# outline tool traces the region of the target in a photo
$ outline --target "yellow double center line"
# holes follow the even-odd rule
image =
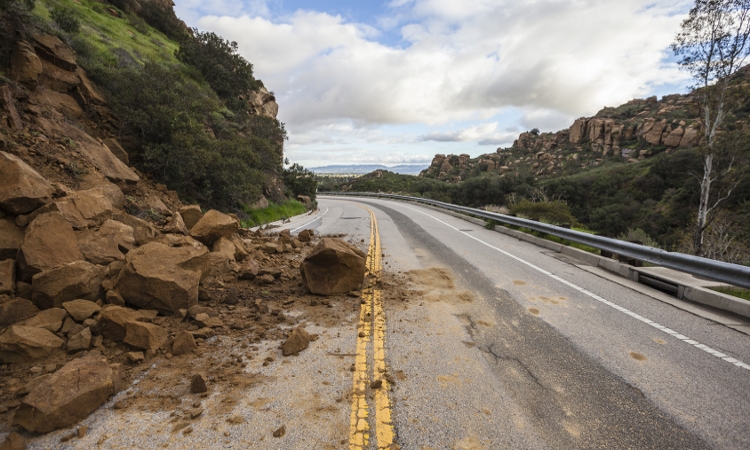
[[[374,212],[368,208],[371,224],[370,242],[366,263],[370,282],[363,290],[359,324],[354,376],[350,430],[350,450],[364,450],[370,448],[371,428],[369,418],[368,392],[375,393],[369,399],[374,399],[376,448],[385,450],[394,448],[395,434],[393,429],[391,403],[389,397],[390,384],[386,378],[385,347],[386,322],[383,308],[381,291],[377,287],[380,274],[382,270],[381,246],[377,221]],[[373,374],[368,370],[368,343],[373,342]],[[370,388],[373,382],[380,383],[379,387]]]

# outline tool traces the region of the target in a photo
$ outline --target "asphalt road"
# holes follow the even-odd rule
[[[636,291],[581,269],[573,259],[561,260],[549,251],[422,206],[386,200],[320,197],[320,214],[287,227],[293,229],[314,228],[321,234],[369,235],[370,219],[367,207],[374,211],[378,223],[386,272],[399,273],[436,267],[448,270],[418,272],[424,284],[407,303],[385,302],[386,323],[385,348],[388,372],[401,374],[391,394],[393,424],[397,443],[404,449],[593,448],[684,449],[717,448],[735,449],[750,448],[750,370],[740,365],[750,363],[750,336],[655,299],[647,288]],[[453,274],[456,289],[442,284],[441,274]],[[373,437],[371,448],[379,448]]]
[[[283,314],[302,318],[307,331],[320,337],[296,357],[282,357],[279,340],[267,340],[248,350],[244,337],[215,336],[200,345],[217,366],[225,366],[241,354],[246,356],[234,379],[211,380],[210,391],[203,397],[184,393],[192,372],[170,369],[168,360],[156,357],[143,379],[161,389],[134,382],[80,424],[89,428],[86,437],[63,442],[70,428],[30,438],[29,449],[102,448],[361,450],[391,449],[426,450],[565,449],[750,449],[750,340],[748,323],[690,306],[640,285],[592,270],[583,263],[423,206],[386,200],[319,197],[320,212],[295,218],[282,226],[295,233],[311,227],[321,235],[340,235],[369,253],[369,270],[381,274],[379,283],[371,276],[361,298],[335,298],[330,304],[291,308]],[[152,406],[115,409],[116,402],[138,395],[152,400]],[[184,429],[175,426],[198,400],[205,412]]]

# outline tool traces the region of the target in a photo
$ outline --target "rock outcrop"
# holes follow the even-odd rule
[[[235,219],[228,215],[215,210],[208,210],[194,226],[190,228],[190,232],[191,236],[208,246],[212,246],[214,242],[221,238],[228,238],[239,229],[239,224]]]

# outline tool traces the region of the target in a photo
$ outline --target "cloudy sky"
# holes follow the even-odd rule
[[[536,127],[545,132],[569,127],[575,118],[596,113],[601,107],[618,105],[634,98],[686,91],[688,79],[676,66],[669,45],[693,1],[675,0],[367,0],[243,0],[174,0],[177,15],[192,27],[213,32],[238,43],[241,54],[254,65],[255,75],[275,94],[280,105],[279,119],[286,124],[290,139],[286,145],[286,157],[309,167],[336,164],[395,164],[428,163],[436,153],[466,153],[475,156],[511,145],[519,133]]]

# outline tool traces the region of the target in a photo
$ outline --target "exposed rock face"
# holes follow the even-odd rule
[[[256,91],[251,91],[249,94],[249,99],[248,104],[250,113],[268,117],[276,119],[279,108],[274,95],[269,92],[265,87],[261,87]]]
[[[64,302],[77,299],[96,300],[101,294],[101,287],[104,268],[84,261],[76,261],[35,275],[32,280],[33,293],[32,300],[40,309],[47,309],[53,307],[61,307]]]
[[[40,311],[30,300],[19,298],[16,298],[0,304],[0,327],[5,327],[34,316]]]
[[[300,267],[303,282],[312,293],[325,295],[345,293],[359,288],[364,278],[366,255],[359,249],[339,239],[324,238],[320,242],[305,259]]]
[[[10,219],[4,218],[0,218],[0,260],[9,259],[15,259],[24,237],[24,232],[22,228],[15,225]]]
[[[214,242],[220,238],[228,238],[239,229],[239,224],[230,216],[215,210],[209,210],[190,230],[191,236],[207,245],[211,246]]]
[[[179,212],[182,218],[187,229],[191,230],[195,225],[203,216],[202,212],[199,205],[189,205],[180,209]]]
[[[22,41],[18,41],[11,55],[11,70],[10,77],[16,81],[23,83],[30,83],[35,84],[43,69],[42,63],[32,46],[26,42]]]
[[[10,325],[0,336],[0,362],[5,363],[27,363],[50,356],[53,352],[61,347],[64,342],[59,338],[46,329],[41,328],[17,325]]]
[[[664,140],[664,145],[668,147],[675,147],[679,146],[681,141],[684,134],[684,130],[680,125],[678,127],[671,131],[668,136]]]
[[[20,270],[20,278],[25,281],[30,281],[32,276],[40,272],[49,270],[71,262],[83,260],[84,258],[78,247],[76,237],[72,227],[58,211],[39,215],[28,227],[18,255],[18,266]]]
[[[202,274],[208,267],[208,249],[202,246],[193,246],[171,247],[160,243],[152,242],[128,253],[125,266],[121,271],[115,283],[115,289],[130,304],[146,309],[155,309],[168,314],[176,314],[181,309],[186,309],[198,302],[198,287]]]
[[[149,323],[134,321],[126,322],[126,333],[124,339],[125,343],[137,348],[154,352],[160,348],[167,340],[167,331],[160,326]]]
[[[29,213],[42,206],[47,202],[54,191],[52,185],[21,159],[12,154],[0,151],[0,208],[16,215]]]
[[[104,145],[121,161],[127,165],[129,164],[129,156],[128,154],[117,140],[113,138],[108,138],[103,141]],[[82,83],[82,87],[86,85],[86,83]],[[88,80],[87,76],[85,79]],[[82,80],[84,79],[82,76]],[[98,93],[95,95],[99,95]]]
[[[135,241],[133,228],[120,222],[112,220],[108,220],[97,230],[86,230],[81,232],[77,232],[78,245],[81,252],[87,261],[95,264],[106,265],[114,261],[125,259],[124,253],[132,249],[135,245]]]
[[[13,423],[33,432],[47,432],[74,424],[83,419],[100,406],[119,389],[119,373],[111,368],[104,356],[90,355],[73,360],[36,386],[23,401],[14,416]]]

